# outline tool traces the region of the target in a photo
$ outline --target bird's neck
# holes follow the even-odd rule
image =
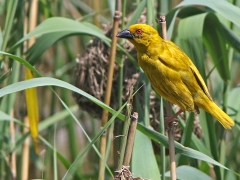
[[[135,47],[137,51],[137,52],[146,53],[152,53],[150,52],[155,51],[156,48],[160,48],[159,47],[162,43],[163,40],[158,36],[159,37],[152,37],[149,41],[149,39],[144,40],[144,44],[142,39],[141,43],[138,43],[134,41],[131,41],[132,43]]]

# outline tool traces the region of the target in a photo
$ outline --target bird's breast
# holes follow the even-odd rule
[[[153,55],[145,53],[141,54],[138,54],[138,62],[140,66],[145,73],[149,80],[153,86],[159,86],[159,84],[162,84],[158,81],[164,81],[164,78],[162,73],[161,64],[159,60],[158,62],[158,58],[153,56]]]

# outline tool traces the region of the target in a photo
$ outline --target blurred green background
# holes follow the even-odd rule
[[[161,15],[166,15],[168,33],[168,38],[176,43],[194,62],[207,84],[214,101],[233,118],[236,124],[231,131],[224,130],[219,123],[214,120],[212,116],[202,111],[198,117],[186,112],[179,120],[179,124],[175,133],[176,146],[177,174],[178,179],[226,179],[237,180],[240,166],[239,142],[240,136],[239,126],[240,118],[240,53],[240,1],[194,0],[133,0],[127,1],[99,0],[0,0],[0,64],[0,114],[0,179],[99,179],[99,158],[100,136],[109,126],[108,135],[105,179],[113,179],[114,173],[117,169],[122,131],[122,123],[124,111],[116,112],[120,109],[125,107],[128,96],[129,87],[133,84],[135,91],[144,84],[134,97],[133,110],[139,113],[139,124],[134,146],[131,165],[130,169],[134,176],[151,179],[169,179],[169,160],[165,130],[160,128],[163,115],[165,102],[152,91],[149,82],[137,65],[135,49],[126,41],[119,40],[115,60],[113,87],[110,107],[103,103],[107,75],[113,18],[116,9],[122,12],[118,31],[138,22],[152,25],[161,32],[161,27],[157,21]],[[102,109],[108,109],[110,122],[101,129],[101,121]],[[25,78],[26,69],[30,69],[33,74],[32,78]],[[28,94],[27,89],[36,87],[37,94]],[[28,109],[34,113],[31,120]],[[30,99],[27,104],[25,96],[29,95]],[[31,133],[27,123],[30,118]],[[175,105],[172,111],[177,111]]]

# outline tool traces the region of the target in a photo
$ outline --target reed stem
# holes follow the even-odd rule
[[[127,110],[124,123],[123,132],[122,132],[124,136],[122,141],[121,144],[120,156],[118,165],[118,169],[121,169],[123,164],[125,153],[125,152],[127,141],[128,136],[127,136],[130,124],[130,118],[132,109],[133,87],[131,87],[128,100],[127,109]]]
[[[109,106],[110,105],[110,101],[112,88],[112,84],[113,78],[114,68],[116,53],[116,47],[117,39],[116,37],[118,30],[121,13],[119,11],[115,11],[113,26],[112,40],[111,44],[110,57],[108,70],[107,85],[105,93],[104,103]],[[107,133],[106,131],[101,137],[100,152],[103,160],[105,160],[106,151]],[[105,162],[104,164],[102,160],[100,160],[99,169],[99,180],[104,180],[105,172]],[[102,122],[101,126],[104,127],[106,124],[108,120],[108,111],[104,109],[102,115]]]
[[[134,142],[136,131],[137,124],[138,120],[138,113],[136,112],[134,112],[131,118],[131,123],[128,134],[128,138],[126,139],[128,139],[125,153],[124,158],[123,164],[124,166],[128,166],[130,165],[130,161],[131,159],[132,153]]]
[[[176,165],[175,154],[174,137],[174,122],[173,122],[169,124],[168,131],[169,148],[170,162],[170,170],[171,180],[176,180]],[[159,21],[161,25],[162,29],[162,38],[165,40],[167,40],[166,20],[166,17],[164,16],[160,16],[160,20]],[[172,115],[172,106],[170,102],[166,102],[166,113],[167,117],[171,117]]]

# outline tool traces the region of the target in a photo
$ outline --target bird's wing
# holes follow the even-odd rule
[[[156,71],[150,71],[152,72],[147,75],[149,79],[156,91],[169,101],[180,106],[182,110],[194,111],[194,104],[192,95],[187,86],[182,82],[181,73],[175,70],[163,63],[163,61],[159,56],[159,61],[157,65],[155,66],[157,67]]]
[[[207,96],[211,101],[212,99],[210,95],[206,85],[203,79],[198,70],[195,66],[196,65],[192,65],[191,67],[190,65],[190,68],[198,84],[201,88],[203,91]]]
[[[166,43],[163,43],[162,48],[163,49],[164,49],[163,53],[160,54],[160,58],[162,62],[162,63],[166,64],[166,66],[170,67],[170,68],[180,72],[180,71],[184,72],[188,72],[190,67],[192,73],[195,78],[197,82],[200,87],[210,100],[212,100],[212,99],[209,93],[206,85],[197,68],[196,67],[187,55],[177,46],[172,42],[170,41],[163,41]],[[164,58],[163,59],[163,55],[165,58],[167,53],[169,57],[168,59]]]
[[[159,55],[162,63],[169,67],[169,68],[173,69],[177,71],[180,70],[186,71],[188,70],[190,65],[192,65],[192,62],[184,52],[176,45],[171,41],[170,41],[166,40],[168,41],[163,41],[160,46],[160,51]]]

